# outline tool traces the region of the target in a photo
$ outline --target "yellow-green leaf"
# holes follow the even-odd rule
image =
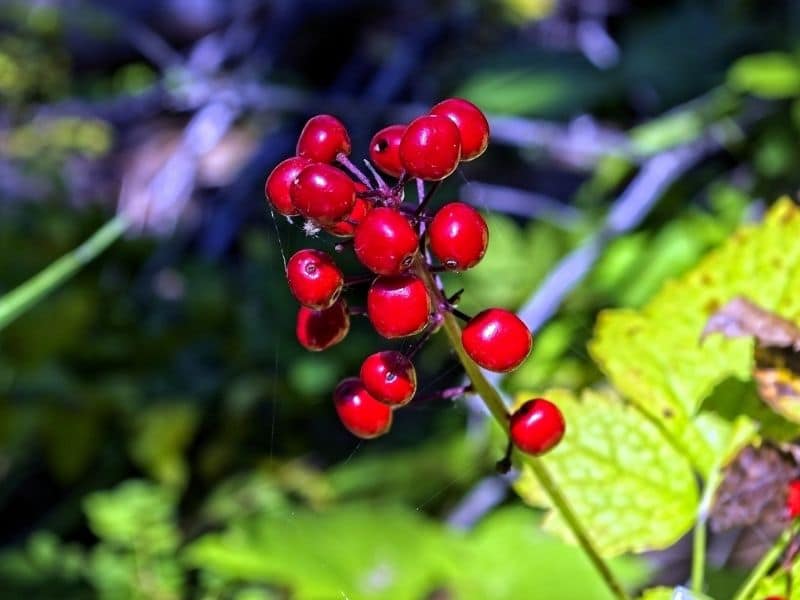
[[[610,390],[595,391],[586,390],[579,399],[567,390],[552,390],[543,394],[560,407],[568,425],[565,437],[559,445],[543,459],[552,476],[604,555],[611,556],[630,551],[636,552],[667,547],[689,530],[693,523],[698,503],[698,489],[693,471],[688,461],[664,436],[658,427],[632,406],[625,403]],[[522,473],[516,484],[517,492],[530,504],[549,507],[548,499],[523,461]],[[567,539],[570,534],[560,521],[556,512],[552,510],[543,523],[546,528]]]

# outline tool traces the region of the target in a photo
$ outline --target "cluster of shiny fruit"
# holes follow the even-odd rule
[[[470,269],[481,261],[488,246],[489,232],[483,217],[471,206],[454,200],[431,215],[426,210],[440,182],[454,172],[460,163],[473,160],[485,151],[489,138],[489,124],[480,109],[466,100],[451,98],[440,103],[407,125],[391,125],[377,132],[370,143],[368,167],[371,178],[350,161],[351,143],[346,127],[332,115],[316,115],[307,122],[300,135],[295,155],[278,164],[266,180],[265,193],[275,211],[287,217],[303,217],[307,234],[322,231],[347,240],[337,246],[340,250],[350,245],[359,261],[371,275],[347,280],[330,254],[314,249],[301,249],[287,261],[286,272],[290,290],[301,305],[296,320],[297,341],[310,351],[322,351],[342,341],[349,331],[351,314],[365,314],[379,335],[389,339],[421,336],[410,352],[386,350],[367,356],[358,376],[341,381],[333,393],[336,411],[345,427],[359,438],[374,438],[389,431],[394,410],[410,402],[416,393],[417,379],[412,357],[426,339],[441,327],[447,311],[466,321],[461,338],[466,353],[481,367],[496,372],[508,372],[518,367],[531,352],[532,336],[528,328],[514,313],[498,308],[486,309],[471,319],[456,309],[458,295],[447,297],[435,273]],[[511,416],[510,430],[512,442],[524,452],[539,454],[553,447],[563,436],[564,422],[558,407],[543,399],[532,399]],[[355,283],[369,283],[365,310],[350,309],[341,292]],[[407,184],[416,184],[418,203],[410,207],[405,198]],[[397,178],[390,186],[383,176]]]

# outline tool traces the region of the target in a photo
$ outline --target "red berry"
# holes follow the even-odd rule
[[[301,215],[314,220],[323,225],[333,225],[351,212],[355,202],[355,187],[353,181],[346,176],[343,172],[329,165],[320,163],[314,163],[302,170],[293,182],[290,188],[290,193],[292,202]]]
[[[446,205],[437,212],[430,225],[428,232],[431,252],[449,269],[463,271],[476,265],[483,257],[487,249],[489,233],[486,223],[478,211],[466,204],[459,202],[454,202]]]
[[[368,392],[378,400],[394,407],[402,406],[408,403],[414,396],[417,384],[416,372],[410,360],[399,351],[383,351],[372,354],[363,362],[360,372],[360,378]]]
[[[366,200],[357,196],[351,212],[343,220],[325,228],[330,234],[338,237],[349,238],[353,237],[356,227],[363,219],[372,208],[372,204]],[[358,182],[354,182],[356,193],[367,191],[369,188],[362,183]]]
[[[426,115],[416,119],[410,123],[402,137],[399,148],[400,159],[405,170],[410,176],[433,181],[442,180],[454,172],[458,165],[461,155],[461,145],[458,127],[449,118],[438,115]]]
[[[392,275],[397,274],[410,267],[417,252],[419,241],[418,235],[406,217],[396,210],[384,207],[380,207],[369,211],[355,231],[354,250],[359,261],[370,270],[380,275]]]
[[[483,154],[489,143],[489,124],[483,112],[471,102],[458,98],[451,98],[441,102],[433,107],[430,112],[434,114],[447,117],[456,124],[460,134],[461,144],[461,160],[465,162],[473,160]]]
[[[313,163],[310,159],[299,157],[291,157],[278,164],[272,171],[266,180],[265,189],[265,195],[277,212],[285,216],[293,216],[299,214],[297,209],[293,204],[290,195],[290,187],[292,183],[302,170]]]
[[[797,518],[800,514],[800,480],[793,480],[788,484],[786,504],[787,513],[791,519]]]
[[[367,295],[367,315],[377,332],[384,337],[390,339],[413,335],[420,332],[428,323],[431,311],[431,303],[427,288],[421,279],[412,275],[403,275],[378,277],[371,286]]]
[[[369,154],[372,161],[380,170],[389,175],[395,177],[399,177],[403,170],[403,166],[400,160],[399,151],[399,147],[401,139],[406,129],[406,125],[391,125],[382,129],[375,134],[371,140]]]
[[[355,436],[366,439],[374,438],[384,434],[390,429],[392,422],[392,409],[386,404],[380,402],[370,395],[358,378],[353,377],[345,379],[338,384],[333,394],[334,405],[338,415],[344,426]]]
[[[565,433],[565,421],[559,408],[551,402],[543,398],[536,398],[523,403],[510,417],[510,434],[513,444],[522,451],[529,454],[538,455],[548,452],[559,443]]]
[[[493,372],[509,372],[518,367],[528,356],[532,347],[532,336],[526,325],[513,313],[499,308],[491,308],[481,312],[472,319],[462,331],[462,343],[469,356],[480,366]]]
[[[333,163],[340,152],[348,156],[351,151],[351,143],[349,135],[344,125],[335,117],[323,114],[312,117],[305,125],[299,137],[296,150],[297,155],[306,157],[318,162]]]
[[[329,308],[319,311],[303,306],[298,310],[296,325],[296,335],[300,344],[308,350],[313,351],[322,351],[342,341],[348,333],[350,324],[348,309],[344,300],[340,299]]]
[[[338,299],[344,284],[344,276],[331,257],[322,251],[310,249],[303,249],[294,254],[287,263],[287,277],[290,290],[297,300],[303,305],[316,310],[328,309]]]

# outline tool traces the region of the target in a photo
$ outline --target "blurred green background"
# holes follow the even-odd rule
[[[538,530],[539,512],[523,505],[493,469],[504,447],[478,408],[462,401],[421,400],[398,412],[390,435],[361,443],[340,427],[329,398],[338,379],[356,372],[364,356],[388,345],[358,321],[344,343],[323,354],[308,354],[293,339],[295,304],[285,285],[281,255],[309,245],[330,249],[330,239],[306,240],[298,227],[272,218],[263,199],[263,181],[273,165],[290,154],[304,120],[316,112],[336,113],[351,129],[355,157],[363,156],[372,133],[386,124],[412,117],[447,95],[466,96],[490,114],[494,137],[488,153],[445,183],[440,199],[465,198],[486,211],[493,243],[478,269],[446,279],[449,289],[466,288],[461,309],[470,313],[488,305],[527,309],[539,319],[535,354],[502,385],[509,394],[560,385],[576,389],[601,379],[585,348],[598,310],[611,306],[641,307],[667,278],[681,274],[742,222],[756,218],[768,203],[800,185],[800,4],[790,1],[443,0],[439,1],[275,0],[3,1],[0,10],[0,294],[9,291],[90,236],[120,209],[135,222],[122,240],[0,334],[0,598],[450,599],[609,598],[587,561],[576,550]],[[418,360],[422,396],[461,381],[460,371],[443,340],[434,338]],[[621,577],[634,588],[657,579],[661,558],[615,561]],[[545,280],[557,286],[574,277],[547,312],[529,303]],[[560,260],[589,243],[597,253],[553,274]],[[688,566],[678,560],[671,576],[678,582]],[[345,253],[341,260],[351,274],[359,268]]]

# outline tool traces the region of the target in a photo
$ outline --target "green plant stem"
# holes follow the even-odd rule
[[[733,600],[749,600],[757,585],[783,553],[794,536],[795,526],[791,526],[782,534],[771,548],[764,555],[737,592]]]
[[[586,530],[540,458],[525,456],[524,460],[531,468],[534,475],[587,557],[595,567],[613,595],[619,600],[630,600],[628,595],[594,545]],[[473,387],[474,392],[480,396],[498,425],[507,433],[509,428],[509,412],[498,392],[486,379],[478,366],[467,354],[461,342],[461,328],[453,315],[446,312],[443,316],[443,328],[464,369]],[[444,303],[443,297],[430,273],[419,261],[415,269],[439,303]]]
[[[30,308],[100,254],[122,235],[127,228],[127,224],[120,216],[116,216],[105,224],[81,245],[52,263],[39,273],[0,298],[0,331],[16,318]]]
[[[706,544],[707,531],[705,519],[699,518],[695,523],[693,535],[693,546],[691,576],[691,589],[696,593],[702,593],[704,584]]]

